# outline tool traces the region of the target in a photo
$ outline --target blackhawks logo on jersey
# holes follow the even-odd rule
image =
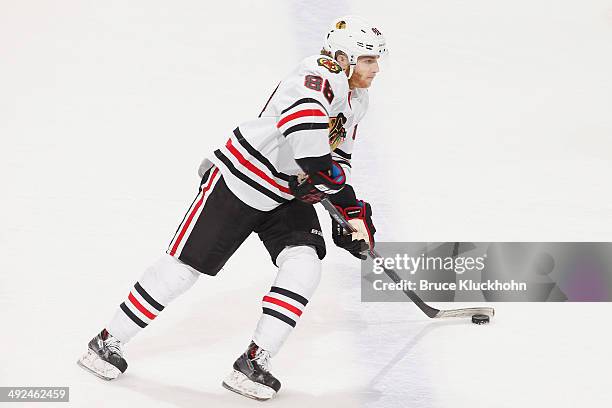
[[[348,119],[340,112],[336,117],[329,117],[329,142],[331,151],[334,151],[344,140],[346,136],[346,131],[344,125]]]
[[[320,57],[317,61],[318,65],[323,67],[333,73],[338,73],[342,71],[342,69],[340,65],[335,61],[329,58],[325,57]]]

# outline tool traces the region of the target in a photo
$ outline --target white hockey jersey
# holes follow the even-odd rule
[[[350,184],[351,156],[358,123],[365,115],[368,105],[368,97],[366,89],[349,90],[348,79],[337,62],[323,54],[305,58],[277,87],[258,118],[240,124],[223,147],[216,150],[200,168],[201,175],[211,163],[219,168],[229,189],[243,202],[258,210],[269,211],[294,198],[288,187],[291,176],[303,173],[295,159],[310,157],[319,157],[332,153],[332,159],[340,163],[347,175],[347,184]],[[329,126],[340,126],[344,118],[345,137],[331,141]],[[340,124],[334,123],[341,117]]]

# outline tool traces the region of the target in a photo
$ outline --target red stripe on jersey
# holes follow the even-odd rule
[[[310,116],[314,117],[327,116],[325,113],[320,110],[310,109],[298,111],[283,118],[276,124],[277,128],[279,128],[287,122],[301,117]]]
[[[142,313],[147,317],[152,320],[157,316],[150,312],[135,298],[131,292],[130,293],[128,297],[128,298],[133,305]]]
[[[278,299],[268,296],[264,296],[263,301],[266,302],[275,304],[284,308],[292,312],[298,316],[301,316],[302,312],[301,310],[294,306],[288,303]]]
[[[242,165],[261,178],[284,193],[291,194],[290,190],[286,187],[279,184],[258,168],[250,162],[233,146],[231,139],[226,143],[226,147],[232,154]]]
[[[171,250],[170,255],[174,256],[179,245],[195,216],[197,212],[202,204],[205,197],[206,193],[210,188],[215,178],[218,173],[218,168],[215,169],[210,177],[208,184],[204,189],[202,193],[202,196],[196,205],[191,212],[182,229],[176,241]]]

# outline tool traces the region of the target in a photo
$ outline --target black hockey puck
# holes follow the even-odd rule
[[[489,323],[490,319],[488,315],[478,314],[476,314],[472,316],[472,323],[480,325]]]

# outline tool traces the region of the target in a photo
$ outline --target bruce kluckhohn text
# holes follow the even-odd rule
[[[527,291],[527,284],[524,282],[518,282],[514,280],[507,281],[489,280],[483,282],[479,282],[465,279],[457,282],[431,282],[424,279],[417,281],[402,280],[398,282],[385,282],[381,280],[374,280],[372,284],[375,291],[400,291],[409,290],[414,291],[418,290],[423,291],[515,291]]]

